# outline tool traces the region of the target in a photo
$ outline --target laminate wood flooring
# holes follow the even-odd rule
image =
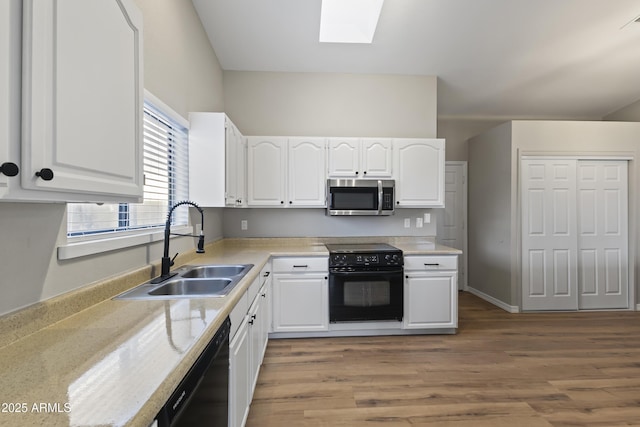
[[[375,426],[393,427],[420,426],[494,426],[498,427],[589,426],[640,426],[640,312],[598,312],[510,314],[468,293],[459,294],[459,329],[457,335],[438,335],[270,340],[258,381],[247,423],[248,427]]]

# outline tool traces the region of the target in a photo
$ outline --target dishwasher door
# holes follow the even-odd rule
[[[228,411],[229,401],[228,397],[229,383],[229,346],[230,320],[228,316],[205,349],[158,414],[157,419],[159,427],[184,427],[189,426],[208,427],[223,427],[228,425]]]

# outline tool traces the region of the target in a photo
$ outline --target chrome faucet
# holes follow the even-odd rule
[[[164,237],[164,250],[161,265],[161,274],[150,282],[153,283],[160,283],[176,275],[176,273],[170,275],[170,267],[173,266],[175,258],[178,254],[177,252],[172,259],[169,256],[169,243],[170,235],[190,236],[199,238],[196,253],[204,253],[204,234],[203,230],[204,226],[204,214],[202,209],[195,203],[191,201],[182,201],[173,205],[168,212],[165,226]],[[171,225],[171,217],[174,210],[178,207],[183,205],[190,205],[196,208],[201,213],[201,229],[199,235],[171,233],[170,231]]]

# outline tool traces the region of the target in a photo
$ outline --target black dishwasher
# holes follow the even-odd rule
[[[208,426],[219,427],[228,425],[229,354],[230,319],[227,317],[210,342],[157,415],[158,427],[165,427]]]

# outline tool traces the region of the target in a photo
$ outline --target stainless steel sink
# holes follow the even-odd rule
[[[252,267],[249,265],[208,265],[206,266],[197,266],[180,275],[184,278],[205,278],[228,277],[236,276],[247,271]]]
[[[232,279],[228,278],[204,279],[193,280],[181,278],[183,279],[180,279],[171,280],[159,286],[148,292],[149,295],[191,295],[196,296],[212,294],[219,294],[225,290],[232,282]]]
[[[171,277],[160,283],[154,284],[149,281],[117,296],[113,299],[166,299],[212,297],[223,297],[229,294],[253,266],[252,264],[220,265],[187,266],[174,270]]]

